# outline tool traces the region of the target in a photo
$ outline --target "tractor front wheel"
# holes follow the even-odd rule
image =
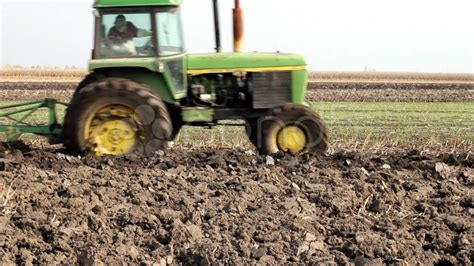
[[[260,119],[250,121],[247,129],[247,133],[251,141],[257,148],[260,153],[265,154],[273,154],[280,151],[285,152],[289,152],[295,154],[307,153],[322,154],[328,149],[328,139],[325,126],[319,115],[306,106],[290,103],[278,108],[273,109],[271,115],[262,117]]]
[[[165,105],[160,98],[154,95],[150,89],[144,85],[126,79],[108,78],[87,85],[75,94],[66,114],[64,125],[64,139],[66,148],[72,152],[82,154],[90,151],[97,156],[110,155],[119,155],[133,153],[144,153],[149,156],[157,150],[165,148],[173,130],[171,120]]]

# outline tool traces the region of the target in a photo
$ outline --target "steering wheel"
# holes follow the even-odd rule
[[[154,47],[153,38],[150,38],[143,46],[139,47],[137,47],[138,54],[145,55],[153,55]]]

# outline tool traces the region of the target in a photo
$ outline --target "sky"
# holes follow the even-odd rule
[[[240,0],[245,12],[246,51],[273,52],[277,51],[304,54],[310,70],[345,71],[443,72],[457,72],[474,73],[474,15],[474,0],[400,0],[396,1],[378,0]],[[93,29],[92,0],[28,0],[0,0],[0,65],[71,67],[87,67],[93,44]],[[184,0],[182,7],[186,46],[187,52],[214,52],[214,35],[212,9],[212,0]],[[234,0],[220,0],[221,27],[224,51],[232,52],[232,26],[231,11]]]

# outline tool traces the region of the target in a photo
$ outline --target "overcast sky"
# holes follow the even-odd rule
[[[378,0],[241,0],[246,15],[246,51],[276,51],[298,53],[306,57],[311,70],[361,71],[367,69],[382,71],[457,72],[474,72],[474,0],[400,0],[394,1]],[[0,0],[0,65],[43,66],[69,66],[86,67],[92,48],[93,17],[91,12],[92,0],[30,1]],[[214,44],[211,0],[184,0],[183,13],[187,52],[213,52]],[[231,51],[231,16],[232,0],[220,0],[221,21],[225,51]]]

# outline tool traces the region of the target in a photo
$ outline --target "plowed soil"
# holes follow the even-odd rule
[[[415,150],[390,150],[382,153],[337,151],[330,155],[322,157],[279,154],[272,157],[258,156],[251,150],[236,149],[176,148],[151,158],[132,156],[117,158],[88,158],[72,157],[54,149],[31,149],[19,144],[12,149],[4,146],[0,162],[0,185],[10,185],[16,194],[0,210],[0,263],[83,264],[98,263],[191,264],[297,264],[316,263],[370,265],[388,263],[398,265],[461,264],[468,265],[473,261],[474,159],[468,152],[428,154]]]
[[[470,83],[393,83],[366,83],[362,82],[338,83],[310,82],[308,86],[307,101],[313,101],[358,102],[470,102],[474,101],[474,84]],[[78,83],[52,82],[37,83],[31,82],[0,82],[0,100],[33,100],[47,98],[53,98],[64,101],[69,101],[72,94]]]
[[[446,83],[379,83],[375,82],[369,83],[358,82],[344,83],[333,83],[313,82],[308,85],[307,101],[325,101],[348,102],[474,102],[474,83],[469,83],[452,84]]]

